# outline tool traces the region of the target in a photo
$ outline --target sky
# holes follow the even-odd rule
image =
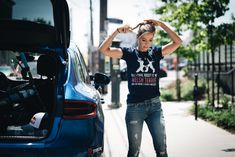
[[[154,8],[158,8],[161,4],[160,0],[108,0],[108,18],[115,18],[122,19],[124,24],[129,24],[130,26],[134,26],[140,22],[147,18],[158,18],[152,11]],[[67,0],[69,4],[70,8],[70,12],[73,14],[72,23],[71,29],[73,30],[72,39],[77,42],[82,52],[87,51],[90,37],[90,19],[89,4],[89,0]],[[92,0],[93,6],[93,24],[94,46],[98,46],[100,41],[99,30],[99,11],[100,0]],[[227,23],[231,22],[231,13],[235,13],[235,0],[230,0],[229,6],[230,10],[226,12],[225,16],[215,20],[215,24],[217,25],[221,23]],[[109,24],[108,34],[115,29],[121,25],[115,24]]]
[[[155,18],[157,17],[153,14],[152,9],[156,8],[158,5],[156,4],[156,0],[117,0],[119,1],[113,0],[108,0],[108,7],[109,7],[108,11],[108,15],[109,17],[113,17],[123,19],[124,23],[126,24],[135,25],[140,22],[147,18]]]
[[[152,13],[151,9],[156,7],[155,0],[108,0],[108,6],[107,17],[111,18],[115,18],[122,19],[124,24],[128,24],[134,26],[140,22],[147,18],[153,18],[156,16]],[[73,30],[73,33],[71,37],[79,46],[81,51],[85,56],[86,59],[86,54],[83,52],[87,52],[90,34],[90,24],[89,26],[90,19],[89,4],[89,0],[67,0],[69,4],[71,14],[73,14],[72,22],[71,26],[71,30]],[[96,47],[100,44],[99,28],[99,24],[100,0],[92,0],[93,6],[93,22],[94,34],[93,32],[94,40],[94,46]],[[108,34],[115,29],[121,25],[115,24],[109,24]]]
[[[33,0],[12,0],[16,3],[13,6],[13,18],[18,19],[26,18],[29,20],[35,20],[36,17],[39,17],[45,19],[48,23],[50,20],[51,25],[54,25],[53,20],[53,9],[51,4],[49,0],[31,1]],[[36,2],[36,6],[35,4]]]
[[[218,25],[222,23],[231,23],[231,14],[233,13],[235,17],[235,0],[230,0],[229,8],[230,8],[223,17],[221,17],[215,20],[215,25]]]

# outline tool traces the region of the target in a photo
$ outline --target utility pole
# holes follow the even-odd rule
[[[107,0],[100,0],[100,37],[99,41],[100,43],[104,40],[107,35],[107,21],[106,23],[107,19]],[[104,72],[104,54],[103,56],[100,52],[98,57],[99,59],[99,72],[105,73]]]
[[[93,11],[92,6],[93,8],[92,1],[93,0],[90,0],[90,34],[91,32],[90,37],[92,47],[94,45],[93,32]]]
[[[94,59],[92,59],[93,57],[93,53],[92,55],[93,51],[94,44],[93,31],[93,7],[92,0],[88,1],[91,3],[89,3],[90,7],[89,5],[90,15],[90,33],[88,47],[88,69],[91,70],[89,71],[93,73],[94,71],[92,60]]]

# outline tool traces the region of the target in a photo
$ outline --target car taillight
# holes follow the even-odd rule
[[[65,100],[64,109],[63,117],[67,119],[82,119],[86,118],[95,117],[96,115],[96,104],[91,102],[83,101],[67,100]]]

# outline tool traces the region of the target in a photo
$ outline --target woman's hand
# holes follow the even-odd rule
[[[132,31],[132,28],[128,25],[124,25],[124,26],[117,28],[117,32],[120,33],[127,33]]]

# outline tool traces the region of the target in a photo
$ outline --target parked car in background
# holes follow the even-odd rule
[[[180,70],[181,70],[186,67],[188,66],[188,59],[184,58],[180,58],[180,61],[178,65],[179,69]]]
[[[180,57],[179,60],[178,66],[178,70],[182,70],[183,68],[187,67],[188,63],[188,59]],[[171,70],[176,70],[177,61],[176,58],[174,58],[171,65],[168,66],[168,69]]]
[[[167,77],[167,64],[166,60],[162,59],[161,61],[160,59],[160,78]]]
[[[103,151],[104,137],[104,117],[102,109],[102,99],[100,94],[97,89],[101,86],[107,85],[110,80],[105,74],[97,73],[92,76],[89,75],[82,55],[79,50],[78,46],[70,41],[69,12],[68,6],[66,0],[23,1],[19,0],[10,1],[0,0],[1,9],[0,14],[0,65],[7,65],[7,70],[0,70],[0,157],[30,157],[34,156],[47,157],[74,157],[101,156]],[[20,75],[9,75],[12,62],[14,63],[14,68],[18,67]]]

